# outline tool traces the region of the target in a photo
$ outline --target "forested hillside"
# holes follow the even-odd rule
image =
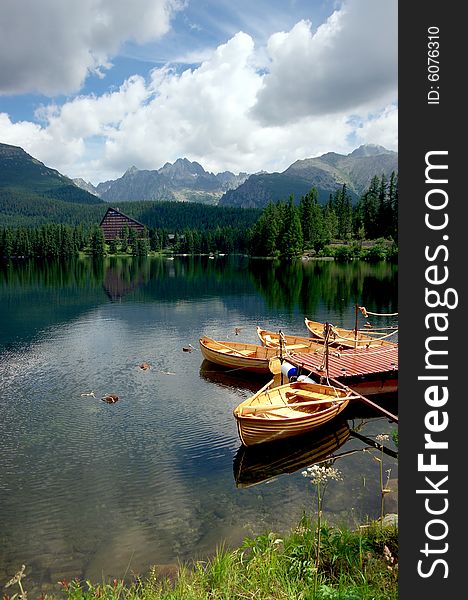
[[[318,254],[322,252],[325,246],[335,240],[361,243],[366,239],[386,238],[396,242],[398,233],[398,178],[393,172],[388,181],[384,174],[380,178],[374,175],[368,188],[354,205],[345,184],[333,194],[325,205],[319,205],[317,188],[302,196],[298,206],[294,202],[292,196],[288,202],[271,203],[267,206],[253,228],[249,238],[249,252],[256,256],[274,256],[291,257],[300,255],[306,250],[310,250]]]
[[[68,203],[91,204],[103,204],[100,199],[75,185],[72,180],[64,176],[54,169],[47,167],[42,163],[25,152],[22,148],[0,143],[0,202],[9,201],[10,208],[16,201],[24,205],[28,202],[33,203],[44,199],[57,200]]]

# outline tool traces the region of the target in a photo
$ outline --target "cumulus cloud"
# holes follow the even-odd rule
[[[310,21],[301,21],[287,33],[281,32],[272,35],[268,43],[268,51],[271,62],[268,74],[264,77],[263,86],[252,114],[264,124],[278,124],[312,115],[317,116],[341,112],[393,100],[397,83],[397,0],[346,0],[341,8],[333,13],[314,33]]]
[[[356,139],[359,144],[375,143],[376,139],[380,145],[392,150],[397,151],[398,147],[398,110],[396,104],[387,106],[377,114],[368,115],[367,118],[358,125],[355,130]]]
[[[196,160],[213,173],[223,170],[255,172],[259,170],[282,171],[297,159],[316,156],[329,151],[348,153],[361,143],[374,143],[397,149],[396,57],[392,54],[396,40],[396,15],[386,7],[393,2],[377,0],[349,0],[312,34],[309,22],[301,21],[289,31],[272,35],[266,48],[256,47],[252,37],[241,31],[207,55],[199,67],[181,71],[167,66],[151,71],[146,78],[135,76],[128,78],[120,88],[99,96],[78,96],[60,106],[51,104],[37,112],[38,123],[13,123],[7,115],[0,115],[0,140],[19,145],[45,163],[72,177],[82,177],[95,183],[120,176],[132,163],[141,169],[155,169],[180,157]],[[370,52],[366,45],[377,38],[383,38],[381,48]],[[394,31],[394,41],[386,40],[385,29]],[[361,62],[358,69],[352,56],[355,51]],[[259,64],[268,65],[268,69],[259,69]],[[320,91],[313,90],[320,83]]]
[[[0,8],[0,94],[11,94],[36,92],[51,96],[57,94],[77,92],[90,72],[99,73],[110,66],[110,60],[124,41],[131,40],[142,43],[157,39],[168,31],[173,13],[181,7],[181,0],[81,0],[74,2],[59,0],[2,0]]]

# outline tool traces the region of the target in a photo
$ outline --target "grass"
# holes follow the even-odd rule
[[[273,533],[245,539],[241,547],[230,552],[222,548],[209,560],[181,566],[175,579],[161,578],[154,567],[147,577],[126,584],[119,580],[108,583],[93,584],[89,581],[61,582],[61,588],[56,595],[47,598],[65,598],[69,600],[88,600],[99,598],[106,600],[272,600],[280,599],[303,600],[390,600],[398,598],[397,565],[398,532],[396,527],[382,527],[378,521],[354,530],[321,524],[321,553],[319,573],[315,570],[316,540],[316,526],[305,516],[299,525],[286,536],[280,537]],[[23,597],[21,593],[6,597],[12,600]],[[19,581],[13,577],[13,584],[21,584],[22,575]]]

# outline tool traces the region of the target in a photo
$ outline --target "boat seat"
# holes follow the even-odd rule
[[[292,350],[308,348],[309,346],[309,344],[290,344],[292,345],[287,344],[286,347],[287,350]]]
[[[292,399],[296,399],[303,398],[309,400],[316,400],[321,401],[325,400],[331,402],[332,402],[341,398],[326,394],[299,389],[295,391],[286,392],[285,396],[290,404]]]
[[[309,413],[309,411],[300,411],[287,407],[279,409],[272,411],[264,411],[250,415],[245,416],[260,417],[275,420],[279,420],[291,418],[302,417]],[[313,412],[313,408],[312,410],[310,412]]]
[[[219,348],[221,349],[216,349],[216,352],[235,356],[239,354],[246,357],[255,355],[255,351],[249,350],[237,350],[226,348]]]

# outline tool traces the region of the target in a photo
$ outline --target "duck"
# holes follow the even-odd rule
[[[187,345],[189,346],[185,346],[181,349],[185,352],[190,352],[195,348],[190,344]]]
[[[119,398],[116,394],[107,394],[100,399],[110,404],[117,402]]]
[[[235,327],[234,331],[235,333],[235,335],[239,335],[240,331],[241,333],[242,328],[240,327]]]
[[[80,394],[81,397],[91,397],[95,398],[95,394],[94,391],[90,391],[92,392],[85,392]]]
[[[151,366],[146,362],[144,362],[140,364],[139,367],[141,370],[146,370],[151,368]]]

